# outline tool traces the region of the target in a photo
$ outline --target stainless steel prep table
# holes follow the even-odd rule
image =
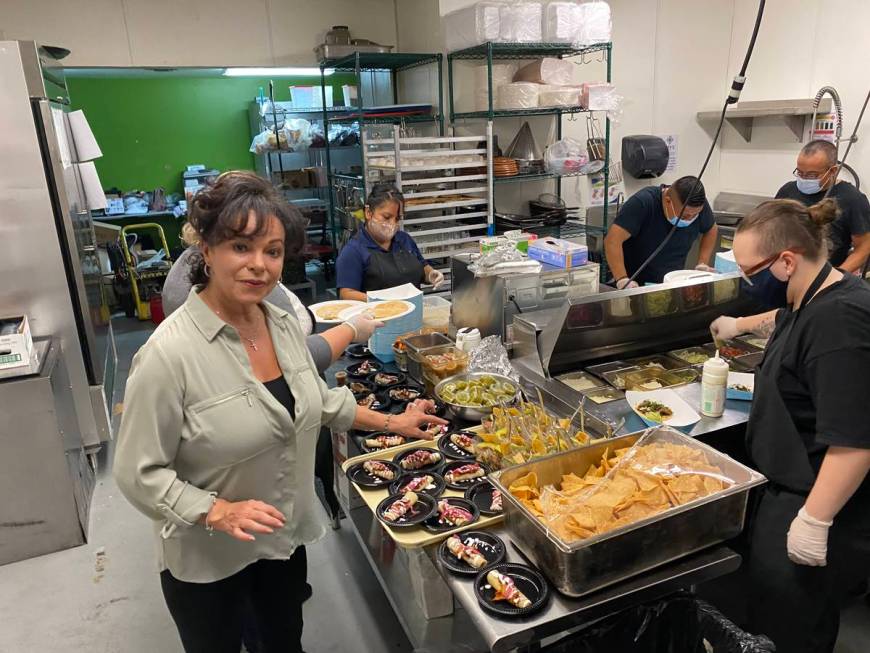
[[[545,610],[530,619],[507,621],[494,618],[480,608],[472,590],[473,579],[462,579],[440,569],[435,557],[437,546],[414,550],[398,548],[359,495],[359,491],[351,484],[347,498],[339,496],[348,518],[342,523],[351,528],[407,636],[416,650],[465,653],[489,651],[499,653],[515,649],[530,650],[543,639],[583,626],[643,602],[658,599],[679,589],[693,586],[734,571],[740,565],[740,557],[725,546],[716,547],[673,563],[581,599],[570,599],[555,592]],[[356,361],[343,358],[330,368],[326,375],[329,384],[334,386],[334,372]],[[343,457],[360,454],[353,439],[345,435]],[[525,561],[508,543],[508,561]],[[509,543],[509,538],[502,527],[487,529]],[[342,474],[339,463],[336,474]]]

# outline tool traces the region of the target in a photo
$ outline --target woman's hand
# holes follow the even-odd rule
[[[255,500],[249,500],[237,502],[231,502],[218,498],[213,505],[206,516],[205,521],[206,526],[228,534],[241,541],[254,541],[255,537],[248,532],[271,534],[276,529],[283,528],[285,524],[285,516],[274,507],[264,502]]]
[[[447,421],[434,415],[429,414],[409,407],[405,412],[391,417],[388,431],[416,439],[432,440],[434,437],[419,428],[422,425],[427,424],[448,425]]]
[[[374,319],[367,310],[354,315],[344,322],[353,332],[353,337],[352,342],[357,343],[366,343],[376,329],[384,326],[384,322]]]

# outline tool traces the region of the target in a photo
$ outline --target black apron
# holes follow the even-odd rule
[[[423,280],[424,272],[424,266],[413,252],[391,246],[390,251],[385,251],[380,248],[372,250],[365,273],[363,291],[369,291],[380,290],[410,283],[419,288]]]
[[[753,403],[747,427],[747,445],[751,460],[772,484],[793,492],[808,494],[812,488],[816,475],[809,460],[806,447],[800,434],[794,424],[779,390],[779,381],[783,360],[790,352],[791,336],[804,307],[810,303],[832,269],[827,263],[806,291],[801,307],[795,311],[788,311],[776,328],[766,347],[762,362],[756,370]]]

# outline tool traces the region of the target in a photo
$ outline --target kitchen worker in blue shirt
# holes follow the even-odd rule
[[[711,208],[706,200],[705,189],[695,176],[683,176],[669,186],[651,186],[641,189],[626,202],[609,229],[604,242],[605,256],[618,290],[650,283],[661,283],[666,273],[685,268],[687,255],[696,240],[700,238],[699,262],[695,268],[710,271],[709,265],[714,254],[718,231]],[[663,247],[635,277],[630,279],[665,240],[673,228],[674,233]]]
[[[365,224],[340,252],[336,264],[337,277],[336,282],[340,299],[349,300],[367,301],[366,291],[380,290],[409,283],[419,288],[422,283],[430,283],[436,290],[444,281],[443,273],[435,269],[424,259],[412,237],[406,232],[399,229],[404,207],[404,197],[393,184],[380,183],[373,187],[366,201],[365,210]]]

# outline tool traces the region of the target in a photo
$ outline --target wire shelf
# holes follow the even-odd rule
[[[561,58],[578,56],[601,51],[609,51],[611,44],[607,43],[596,44],[581,48],[577,48],[570,44],[562,43],[485,43],[480,45],[450,53],[448,57],[455,60],[486,59],[488,55],[488,47],[492,48],[492,59],[524,59],[536,57],[557,57]]]
[[[321,69],[332,69],[338,72],[355,72],[358,66],[360,71],[401,71],[438,62],[442,59],[442,54],[424,53],[364,53],[360,52],[340,58],[320,61]]]
[[[506,177],[494,177],[494,183],[498,184],[505,183],[511,183],[531,181],[543,181],[553,179],[561,179],[584,176],[587,176],[586,173],[559,174],[553,173],[536,173],[534,174],[523,174]]]
[[[527,109],[495,110],[491,112],[487,111],[461,112],[454,113],[453,118],[457,120],[462,119],[485,119],[503,117],[516,117],[546,115],[557,115],[583,113],[591,113],[591,111],[579,106],[574,106],[570,107],[539,107]]]
[[[440,114],[411,115],[403,116],[371,117],[356,113],[351,115],[341,116],[329,117],[327,122],[334,123],[345,123],[358,122],[362,125],[379,124],[385,124],[389,125],[405,123],[415,123],[438,122],[441,118]]]

